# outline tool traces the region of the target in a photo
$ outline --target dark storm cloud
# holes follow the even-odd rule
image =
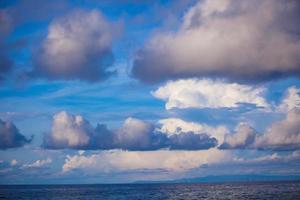
[[[196,134],[192,132],[182,132],[172,135],[168,135],[162,132],[156,131],[154,125],[138,119],[132,118],[128,118],[121,127],[116,130],[108,130],[105,125],[97,125],[95,129],[90,123],[81,116],[75,116],[64,112],[60,112],[53,117],[52,131],[44,136],[44,140],[43,147],[51,149],[62,149],[66,148],[75,149],[120,149],[138,151],[156,150],[166,148],[173,150],[191,150],[208,149],[217,145],[217,139],[210,137],[206,134]]]
[[[13,123],[2,121],[0,118],[0,149],[2,150],[10,148],[20,147],[26,145],[24,144],[30,143],[32,139],[28,139],[23,135],[22,135]]]
[[[161,32],[154,36],[144,47],[137,52],[132,71],[133,76],[145,82],[155,82],[169,79],[210,76],[213,77],[225,77],[232,80],[245,81],[259,81],[277,78],[287,76],[300,76],[300,29],[298,24],[300,23],[300,6],[299,1],[291,0],[286,1],[280,0],[257,0],[251,1],[243,0],[241,1],[223,0],[221,1],[200,1],[189,10],[184,17],[182,24],[177,32]]]

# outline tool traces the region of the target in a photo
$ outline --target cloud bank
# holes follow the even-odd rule
[[[44,77],[51,80],[62,79],[77,79],[91,82],[103,80],[110,76],[113,72],[108,69],[111,65],[113,61],[112,46],[113,37],[116,35],[115,31],[118,30],[117,26],[112,25],[103,17],[101,13],[95,10],[93,11],[81,11],[75,11],[61,18],[55,19],[50,25],[48,29],[48,33],[39,50],[34,57],[34,68],[30,75],[37,77]]]
[[[196,3],[183,17],[183,21],[177,32],[163,32],[156,35],[141,49],[137,53],[132,70],[133,76],[145,82],[154,82],[163,80],[180,78],[209,76],[216,77],[224,77],[233,80],[243,81],[264,80],[287,76],[300,76],[300,29],[298,25],[300,22],[300,5],[298,1],[292,0],[255,0],[251,1],[245,0],[238,1],[230,0],[207,0]]]
[[[26,144],[30,143],[32,139],[28,139],[23,135],[21,134],[15,125],[11,122],[2,121],[0,118],[0,149],[3,150],[10,148],[20,147],[25,145]]]
[[[300,148],[300,112],[298,98],[299,97],[298,88],[294,87],[287,88],[287,93],[281,104],[279,104],[277,110],[285,109],[286,116],[281,120],[274,122],[261,133],[257,131],[247,123],[240,123],[232,134],[225,126],[218,126],[212,127],[205,124],[201,124],[193,122],[189,122],[176,118],[161,119],[155,124],[133,118],[129,118],[125,120],[122,126],[114,130],[109,130],[105,124],[99,124],[94,128],[86,119],[79,115],[75,116],[64,112],[57,113],[53,118],[53,122],[52,131],[44,136],[44,147],[52,149],[62,149],[66,148],[77,149],[100,149],[104,150],[117,149],[136,151],[147,151],[163,149],[176,150],[198,150],[216,147],[220,149],[249,149],[272,150],[294,150]]]
[[[137,152],[123,151],[119,150],[111,151],[104,151],[96,154],[88,155],[81,154],[72,156],[67,156],[64,164],[62,168],[64,172],[69,172],[76,169],[80,169],[92,173],[97,173],[101,172],[103,173],[127,171],[138,170],[164,170],[176,172],[180,172],[199,167],[202,165],[221,162],[225,160],[229,157],[230,152],[223,152],[217,149],[208,149],[210,150],[196,151],[171,151],[161,150],[157,151]]]
[[[208,149],[217,145],[217,139],[208,135],[206,132],[197,133],[190,131],[185,132],[180,130],[177,134],[169,135],[161,131],[152,124],[138,119],[132,118],[126,119],[122,126],[115,130],[109,130],[105,125],[99,124],[94,128],[89,122],[79,115],[75,116],[63,111],[54,115],[53,120],[52,131],[44,136],[44,141],[43,145],[45,148],[56,149],[70,148],[73,149],[113,149],[136,150],[157,150],[162,148],[176,150],[191,150]]]
[[[183,79],[185,80],[170,81],[153,92],[153,96],[160,99],[166,101],[165,109],[180,108],[231,108],[238,107],[242,103],[253,104],[258,107],[267,107],[269,106],[264,96],[265,88],[261,87],[255,87],[233,83],[227,83],[223,81],[215,81],[208,79]]]

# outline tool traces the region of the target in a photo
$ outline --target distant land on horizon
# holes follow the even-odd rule
[[[300,176],[280,176],[260,175],[222,175],[218,176],[211,176],[199,177],[191,178],[179,179],[160,181],[148,181],[146,180],[136,181],[132,183],[139,184],[149,184],[154,183],[152,184],[159,183],[212,183],[233,182],[259,182],[280,181],[300,181]]]
[[[286,182],[292,182],[296,181],[296,182],[300,181],[300,176],[281,176],[261,175],[222,175],[218,176],[206,176],[202,177],[188,178],[169,180],[141,180],[129,182],[111,183],[95,183],[97,182],[91,183],[60,183],[52,182],[47,184],[43,183],[36,183],[28,184],[24,183],[10,184],[0,184],[0,186],[27,186],[34,185],[38,186],[47,185],[75,185],[115,185],[138,184],[178,184],[201,183],[239,183],[237,182],[249,183],[254,182],[252,183],[263,182],[281,182],[279,181]]]
[[[103,183],[98,182],[90,183],[60,183],[52,182],[47,184],[43,183],[36,183],[28,184],[24,183],[10,184],[0,184],[0,186],[29,185],[27,186],[34,185],[115,185],[138,184],[174,184],[197,183],[235,183],[242,182],[246,183],[257,182],[277,182],[281,181],[285,182],[296,181],[300,181],[300,176],[295,176],[289,175],[291,176],[265,175],[254,175],[248,174],[246,175],[231,175],[209,176],[191,178],[188,178],[168,180],[141,180],[129,182],[121,182],[119,183],[115,182],[107,183],[103,182]]]

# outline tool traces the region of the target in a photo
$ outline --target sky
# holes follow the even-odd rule
[[[126,183],[137,181],[159,181],[211,176],[238,175],[300,176],[300,3],[296,0],[175,0],[147,1],[126,0],[122,1],[74,0],[1,0],[0,8],[0,184]]]

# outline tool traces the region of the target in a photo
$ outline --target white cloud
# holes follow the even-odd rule
[[[45,77],[49,79],[79,79],[89,81],[95,81],[102,80],[108,77],[112,73],[107,71],[112,61],[112,54],[111,47],[113,38],[115,35],[114,31],[117,28],[112,25],[103,17],[101,13],[95,10],[89,12],[87,11],[77,10],[61,18],[56,19],[50,24],[47,37],[43,42],[42,46],[35,58],[35,68],[33,72],[33,75]]]
[[[224,142],[220,147],[222,149],[261,149],[284,150],[294,150],[300,148],[300,108],[294,108],[287,113],[285,118],[279,121],[274,122],[261,134],[260,134],[248,125],[244,124],[237,128],[236,132],[232,134],[226,134]]]
[[[230,131],[224,126],[220,126],[212,127],[205,124],[202,124],[193,122],[189,122],[182,120],[178,118],[169,118],[165,119],[159,120],[160,127],[156,129],[168,135],[170,135],[179,134],[183,132],[187,133],[188,132],[192,132],[196,134],[201,134],[205,133],[217,139],[219,143],[223,143],[224,136]]]
[[[257,134],[257,132],[247,124],[243,123],[242,123],[238,125],[234,134],[226,134],[224,139],[224,143],[219,147],[222,149],[237,149],[250,148],[253,144],[255,141]]]
[[[88,121],[84,120],[82,116],[78,115],[74,116],[75,115],[69,115],[67,112],[63,111],[58,113],[53,116],[53,123],[52,128],[51,137],[46,139],[48,141],[44,141],[51,146],[51,142],[53,142],[53,145],[56,146],[83,147],[89,144],[90,142],[91,137],[93,133],[94,129],[89,123]]]
[[[208,149],[210,150],[194,151],[173,151],[161,150],[157,151],[137,152],[123,151],[119,150],[113,151],[104,151],[97,154],[93,154],[89,156],[81,155],[67,156],[64,164],[62,169],[64,173],[76,169],[81,169],[87,172],[94,173],[101,173],[118,172],[136,170],[149,170],[164,169],[169,171],[180,172],[188,170],[199,167],[205,164],[218,163],[223,161],[230,156],[229,152],[226,152],[215,149]]]
[[[258,137],[255,144],[258,148],[275,149],[299,149],[300,147],[300,109],[298,108],[294,108],[294,109],[289,111],[286,116],[286,118],[280,121],[274,122],[266,131],[262,136]]]
[[[106,126],[99,124],[95,127],[94,127],[80,115],[73,115],[63,111],[54,115],[53,120],[52,131],[44,136],[44,146],[47,148],[63,148],[86,149],[112,149],[119,148],[133,150],[145,150],[159,148],[162,146],[152,147],[154,132],[153,133],[154,128],[150,123],[134,118],[128,118],[121,127],[116,130],[108,130]]]
[[[116,133],[116,137],[117,143],[119,143],[121,148],[128,149],[149,149],[153,148],[152,145],[152,139],[154,128],[151,124],[141,120],[133,118],[130,118],[126,119],[123,125],[118,129]]]
[[[256,87],[234,83],[228,83],[221,81],[215,81],[207,79],[184,79],[186,80],[171,81],[167,82],[167,84],[159,88],[152,93],[155,97],[166,101],[165,109],[180,108],[217,108],[228,107],[226,108],[238,107],[240,103],[247,103],[262,107],[268,107],[268,103],[264,97],[265,88],[261,87]]]
[[[265,155],[252,158],[235,157],[233,158],[233,162],[237,163],[241,163],[245,164],[254,163],[260,164],[267,163],[271,164],[272,163],[278,163],[282,164],[288,162],[299,162],[300,155],[300,151],[298,150],[285,154],[283,154],[273,153]]]
[[[52,163],[52,159],[49,158],[45,160],[36,160],[35,162],[28,164],[21,165],[23,166],[21,167],[22,169],[33,168],[39,168],[43,167],[48,164]]]
[[[70,148],[73,149],[100,149],[104,150],[111,149],[142,150],[146,151],[167,148],[175,150],[195,150],[206,149],[214,147],[217,145],[217,140],[206,133],[196,134],[192,131],[188,132],[182,132],[175,135],[169,135],[156,129],[154,125],[148,122],[133,118],[126,119],[122,126],[115,130],[108,130],[105,125],[98,124],[95,128],[86,120],[82,116],[69,114],[65,110],[54,115],[53,120],[52,131],[44,135],[44,141],[43,145],[45,148],[56,149]]]
[[[282,101],[282,102],[279,106],[279,110],[285,112],[287,112],[295,108],[300,108],[300,89],[294,86],[287,88],[287,90],[286,95]]]
[[[163,32],[156,35],[138,52],[134,62],[133,75],[143,81],[150,82],[163,80],[190,77],[216,76],[239,80],[260,80],[271,79],[275,77],[300,75],[300,65],[299,13],[300,5],[298,1],[256,0],[241,0],[237,1],[231,0],[204,0],[197,3],[184,15],[182,25],[178,31]]]

